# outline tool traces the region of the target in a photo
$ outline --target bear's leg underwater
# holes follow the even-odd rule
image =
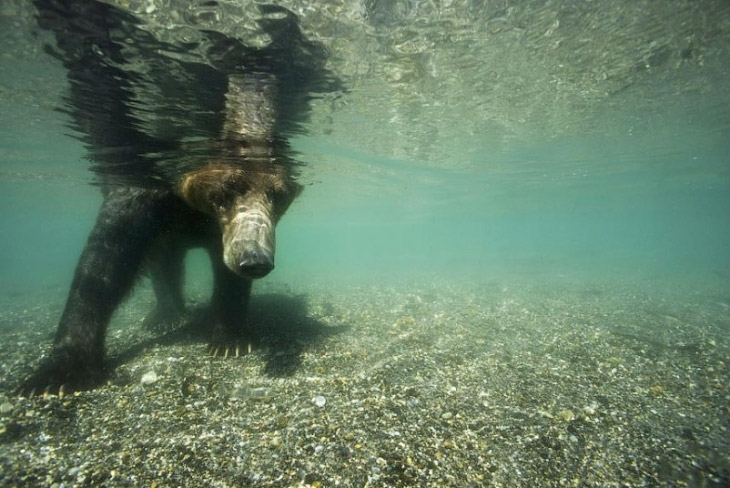
[[[171,192],[118,187],[110,190],[104,199],[94,226],[79,260],[50,355],[36,372],[24,382],[19,391],[23,394],[64,387],[74,388],[88,388],[99,384],[103,378],[104,343],[107,325],[113,312],[131,289],[145,258],[145,254],[156,238],[165,231],[166,217],[176,211],[170,207],[179,205]]]
[[[143,327],[150,330],[163,332],[180,323],[184,316],[185,308],[185,299],[183,294],[184,272],[184,263],[187,247],[177,242],[169,242],[173,239],[167,239],[166,243],[156,245],[154,250],[146,257],[144,265],[149,275],[156,300],[155,308],[146,316],[143,322]]]
[[[212,356],[242,355],[251,351],[251,342],[252,334],[248,327],[247,314],[248,304],[252,286],[252,279],[242,277],[233,273],[224,263],[222,250],[210,250],[213,272],[214,286],[211,304],[213,324],[209,351]]]

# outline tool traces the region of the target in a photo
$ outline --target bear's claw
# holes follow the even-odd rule
[[[25,380],[16,390],[17,395],[30,398],[37,395],[46,398],[52,395],[57,395],[62,398],[75,391],[92,388],[102,383],[104,376],[103,360],[99,359],[92,361],[83,361],[84,354],[70,348],[62,347],[57,347],[41,364],[32,375]]]
[[[244,348],[240,343],[237,342],[233,345],[211,345],[209,348],[209,356],[228,358],[229,356],[236,357],[240,357],[244,355],[252,353],[252,345],[250,341],[247,341]]]
[[[56,396],[60,399],[65,398],[69,393],[69,387],[65,384],[61,384],[56,391],[54,386],[49,385],[44,388],[41,393],[38,393],[38,388],[29,386],[27,387],[21,387],[16,390],[16,395],[25,398],[31,399],[37,396],[47,401],[51,396]]]

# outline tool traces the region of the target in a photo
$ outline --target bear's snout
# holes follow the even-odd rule
[[[224,260],[227,267],[237,274],[252,279],[262,278],[274,269],[275,243],[275,226],[270,217],[265,212],[258,210],[241,211],[229,222],[224,231]]]
[[[260,249],[252,249],[245,251],[241,257],[241,261],[239,264],[239,274],[255,279],[264,277],[265,276],[274,269],[274,255],[261,247]]]

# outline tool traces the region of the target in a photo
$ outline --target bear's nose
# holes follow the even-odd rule
[[[254,250],[250,250],[244,253],[239,264],[239,268],[241,275],[254,279],[261,278],[265,276],[274,269],[274,255],[262,249],[258,249]]]

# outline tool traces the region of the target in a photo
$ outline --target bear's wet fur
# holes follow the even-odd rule
[[[204,247],[210,255],[213,269],[214,285],[211,302],[211,353],[225,355],[237,355],[248,350],[251,338],[246,319],[246,309],[253,279],[262,277],[273,268],[273,229],[301,188],[280,165],[245,170],[239,167],[212,164],[195,172],[188,173],[178,185],[169,189],[116,187],[106,193],[95,224],[80,258],[50,356],[21,389],[24,393],[49,388],[84,389],[97,385],[104,378],[104,342],[107,325],[114,311],[129,292],[143,270],[148,269],[157,301],[156,308],[146,320],[151,322],[176,320],[183,313],[182,276],[184,254],[191,247]],[[254,219],[253,227],[267,227],[271,234],[249,236],[244,233],[237,236],[244,242],[235,250],[231,238],[225,243],[224,237],[236,220]],[[226,265],[226,253],[238,253],[227,260],[238,267],[234,270]]]
[[[271,46],[253,49],[218,33],[206,31],[209,63],[190,63],[157,54],[178,48],[156,42],[128,13],[96,1],[36,0],[41,27],[55,32],[58,50],[53,54],[62,60],[70,81],[69,111],[82,141],[86,143],[103,195],[101,209],[79,260],[51,351],[39,367],[19,388],[21,395],[44,391],[61,392],[94,387],[105,379],[105,336],[109,319],[143,273],[150,277],[157,302],[145,321],[148,326],[177,321],[184,316],[183,275],[185,253],[192,247],[202,247],[212,256],[213,284],[210,312],[211,331],[210,352],[215,355],[237,355],[250,349],[251,333],[245,318],[253,280],[267,275],[274,268],[275,226],[302,188],[295,180],[296,166],[283,133],[305,118],[311,91],[332,91],[335,84],[325,80],[321,54],[299,31],[293,14],[279,7],[263,6],[260,25],[272,38]],[[147,61],[146,75],[125,72],[124,49],[119,48],[118,32],[135,53],[134,66]],[[139,103],[158,92],[147,90],[157,82],[164,97]],[[197,144],[188,142],[191,128]],[[321,90],[313,86],[322,81]]]

